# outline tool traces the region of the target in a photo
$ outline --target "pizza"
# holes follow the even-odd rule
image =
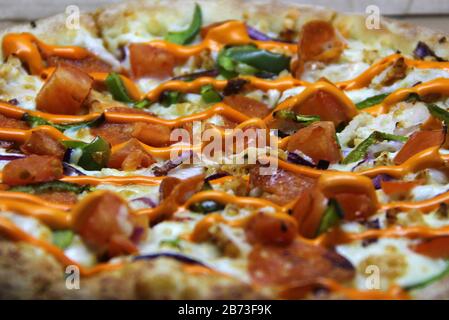
[[[0,297],[4,299],[437,299],[449,298],[449,149],[447,127],[449,123],[449,47],[446,35],[427,29],[383,18],[378,28],[367,27],[365,16],[338,13],[324,8],[277,1],[147,1],[132,1],[81,14],[78,26],[72,27],[64,14],[5,30],[1,33],[0,98]]]

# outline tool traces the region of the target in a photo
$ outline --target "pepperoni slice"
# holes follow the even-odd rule
[[[246,236],[249,242],[254,244],[257,243],[268,245],[277,245],[286,246],[293,242],[297,234],[297,225],[293,219],[287,219],[287,218],[265,213],[259,212],[249,220],[245,228]]]
[[[114,256],[122,254],[129,254],[137,252],[136,246],[132,239],[136,229],[146,232],[147,226],[147,218],[144,216],[133,216],[131,210],[124,199],[113,193],[108,191],[108,192],[95,193],[90,195],[79,204],[74,210],[74,214],[73,218],[74,224],[74,230],[93,248],[100,254],[108,253],[109,256]]]
[[[173,72],[176,62],[175,56],[170,52],[161,48],[158,48],[149,44],[141,43],[132,43],[129,47],[131,67],[134,77],[138,78],[145,77],[149,77],[161,79],[173,76]]]
[[[81,70],[86,73],[97,72],[102,72],[107,73],[113,70],[112,69],[111,66],[97,57],[95,56],[89,56],[85,58],[81,59],[73,59],[65,58],[57,56],[50,56],[46,58],[47,66],[50,67],[55,67],[59,65],[67,65],[75,67]]]
[[[252,188],[259,188],[263,192],[262,197],[274,202],[275,204],[284,205],[296,199],[302,191],[309,188],[314,185],[315,180],[311,178],[299,175],[282,169],[278,169],[271,175],[261,175],[260,172],[261,166],[255,166],[250,171],[250,183]]]
[[[0,127],[5,128],[24,129],[24,130],[29,129],[29,128],[28,124],[24,121],[6,117],[4,115],[0,114]]]
[[[27,140],[22,144],[20,148],[23,153],[27,154],[46,155],[53,156],[59,159],[63,158],[65,151],[64,146],[56,139],[47,133],[43,131],[35,130],[31,134]]]
[[[63,168],[60,160],[51,156],[44,156],[32,155],[22,159],[13,160],[6,165],[3,170],[3,183],[13,186],[16,185],[25,185],[35,183],[52,181],[61,178],[63,174]]]
[[[313,61],[330,62],[339,58],[345,45],[338,39],[337,34],[333,26],[329,22],[320,20],[315,20],[307,23],[302,27],[300,34],[300,40],[298,46],[298,59],[305,61]]]
[[[226,96],[223,100],[223,104],[224,103],[230,106],[234,109],[250,117],[264,118],[271,112],[270,108],[264,103],[254,99],[241,95],[234,95],[230,96]]]
[[[120,169],[127,171],[130,171],[142,168],[148,167],[156,161],[153,158],[142,146],[137,139],[131,138],[125,145],[119,149],[114,151],[111,156],[108,163],[108,167]]]
[[[299,240],[296,240],[287,247],[255,245],[249,255],[249,262],[248,267],[251,278],[255,283],[263,285],[292,286],[298,285],[311,284],[318,279],[324,277],[334,279],[338,281],[346,281],[351,279],[354,275],[354,268],[350,262],[338,254],[323,247],[307,244]]]
[[[46,82],[36,97],[36,105],[38,110],[55,114],[71,114],[69,115],[79,114],[82,108],[83,104],[90,92],[93,84],[93,79],[87,74],[79,69],[78,68],[66,65],[59,65]]]
[[[394,164],[399,165],[403,163],[411,157],[420,152],[432,147],[440,146],[445,140],[445,135],[443,130],[427,130],[423,131],[420,131],[413,133],[405,144],[398,153],[394,159]]]
[[[315,115],[319,116],[322,121],[332,121],[337,128],[342,122],[343,123],[350,121],[350,117],[347,115],[346,111],[345,106],[341,104],[335,96],[325,91],[321,90],[317,90],[304,101],[293,107],[292,110],[298,114],[307,115]]]
[[[336,163],[341,160],[341,153],[335,137],[335,127],[333,123],[328,121],[321,121],[310,125],[297,131],[295,134],[290,137],[287,147],[287,150],[291,152],[300,151],[312,159],[316,165],[321,160],[325,160],[331,163]]]

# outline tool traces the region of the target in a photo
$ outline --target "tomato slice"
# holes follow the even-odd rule
[[[137,78],[145,77],[149,77],[161,79],[173,76],[173,70],[176,64],[176,58],[172,53],[164,49],[160,48],[144,43],[134,43],[129,46],[130,59],[133,76]]]
[[[122,147],[112,153],[108,163],[108,167],[120,169],[127,171],[130,171],[142,168],[148,167],[156,161],[153,158],[142,146],[137,139],[132,138]]]
[[[316,165],[321,160],[325,160],[335,164],[341,160],[341,153],[336,138],[335,127],[333,123],[329,121],[319,121],[299,130],[294,134],[290,138],[286,149],[291,152],[300,151],[312,159]]]
[[[162,181],[160,185],[159,193],[161,201],[169,197],[169,196],[177,185],[178,185],[183,181],[179,179],[174,177],[166,176]]]
[[[255,166],[250,171],[250,184],[252,188],[259,188],[263,192],[262,197],[280,205],[284,205],[293,201],[299,196],[302,191],[309,188],[314,185],[315,180],[311,178],[299,175],[282,169],[278,169],[271,175],[260,175],[260,166]]]
[[[29,129],[29,128],[28,124],[24,121],[6,117],[4,115],[0,114],[0,127],[5,128],[24,129],[24,130]]]
[[[47,133],[43,131],[35,130],[30,135],[28,139],[22,144],[20,148],[23,153],[27,154],[46,155],[53,156],[57,158],[62,159],[65,153],[65,149],[63,145],[56,139]]]
[[[116,145],[127,141],[134,137],[140,141],[151,146],[160,147],[169,145],[171,141],[170,139],[171,129],[163,125],[139,122],[135,123],[122,124],[114,123],[106,123],[96,128],[92,128],[91,131],[94,135],[100,136],[112,145]]]
[[[55,56],[50,56],[46,58],[47,66],[50,67],[55,67],[59,65],[67,65],[75,67],[81,70],[86,73],[97,72],[102,72],[107,73],[112,71],[112,66],[95,56],[89,56],[85,58],[81,59],[71,59]]]
[[[350,117],[347,115],[346,111],[345,106],[341,104],[335,96],[325,91],[321,90],[317,90],[304,101],[298,104],[291,109],[298,114],[307,115],[315,115],[319,116],[322,121],[332,121],[337,128],[342,122],[343,123],[350,121]]]
[[[326,21],[318,20],[313,20],[303,25],[300,34],[300,40],[298,46],[298,59],[305,61],[314,61],[329,62],[337,60],[340,56],[344,48],[344,44],[339,40],[336,32],[332,24]]]
[[[443,143],[445,139],[445,135],[443,130],[427,130],[423,131],[420,131],[413,133],[405,144],[398,153],[394,159],[394,164],[399,165],[403,163],[411,157],[420,152],[432,147],[439,146]]]
[[[83,104],[90,92],[93,84],[93,80],[90,76],[79,69],[68,65],[59,65],[46,82],[36,97],[36,105],[38,110],[55,114],[79,114],[82,108]]]
[[[142,142],[148,145],[157,147],[161,147],[169,145],[171,141],[170,138],[171,131],[169,127],[163,125],[150,123],[137,122],[134,125],[132,136],[136,138]]]
[[[249,255],[249,262],[248,267],[251,278],[255,283],[265,285],[294,286],[308,284],[312,284],[318,279],[324,277],[341,281],[346,281],[352,279],[355,273],[354,268],[350,262],[335,252],[320,246],[311,245],[301,241],[296,240],[288,246],[273,246],[255,245]]]
[[[288,219],[270,214],[259,212],[248,221],[245,230],[248,241],[253,244],[258,243],[268,245],[275,245],[286,246],[293,242],[297,234],[297,225],[293,219]]]
[[[85,242],[93,248],[100,254],[108,253],[109,257],[124,254],[129,254],[137,252],[136,246],[132,239],[134,239],[133,234],[138,230],[146,232],[148,226],[148,222],[146,216],[133,216],[132,212],[125,201],[113,192],[105,191],[91,194],[82,201],[74,210],[73,218],[74,230],[82,237]]]
[[[32,155],[22,159],[13,160],[6,165],[3,170],[3,183],[7,184],[11,186],[18,185],[25,185],[35,183],[53,181],[61,178],[63,174],[63,168],[60,160],[51,156],[44,156]]]
[[[233,95],[231,96],[227,96],[223,99],[223,103],[230,106],[234,109],[250,117],[264,118],[271,112],[270,108],[264,103],[254,99],[241,95]]]
[[[369,217],[377,211],[377,207],[371,200],[369,196],[365,194],[349,193],[339,193],[333,196],[337,201],[341,207],[344,213],[344,218],[346,221],[363,220]]]
[[[297,220],[298,224],[299,233],[303,236],[307,238],[312,238],[316,236],[320,223],[322,216],[326,209],[327,204],[327,200],[321,191],[316,187],[312,187],[302,191],[298,196],[297,200],[294,206],[293,205],[292,216]]]
[[[104,139],[112,145],[120,144],[125,142],[132,138],[133,125],[131,124],[105,123],[97,127],[90,130],[93,135],[99,136]]]
[[[158,207],[158,216],[153,218],[150,225],[154,225],[169,217],[178,209],[178,206],[185,204],[196,192],[200,191],[204,184],[204,175],[197,175],[184,180],[176,179],[178,178],[168,177],[164,178],[160,186],[160,203]]]
[[[438,237],[431,239],[424,240],[417,244],[410,246],[412,250],[420,254],[436,259],[441,258],[445,259],[449,258],[449,237],[445,236],[441,236],[443,237]]]

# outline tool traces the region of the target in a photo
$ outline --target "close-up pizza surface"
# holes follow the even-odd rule
[[[449,61],[449,39],[442,33],[385,18],[371,25],[364,16],[283,1],[146,1],[126,2],[81,14],[75,26],[64,14],[3,30],[0,36],[0,173],[0,299],[449,299]],[[74,273],[79,279],[66,281]],[[69,284],[80,287],[70,291]]]

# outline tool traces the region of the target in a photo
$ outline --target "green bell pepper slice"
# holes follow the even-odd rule
[[[195,4],[194,14],[190,26],[186,30],[179,32],[170,32],[166,35],[165,40],[176,44],[183,45],[191,43],[199,33],[202,25],[202,14],[201,7],[197,4]]]

